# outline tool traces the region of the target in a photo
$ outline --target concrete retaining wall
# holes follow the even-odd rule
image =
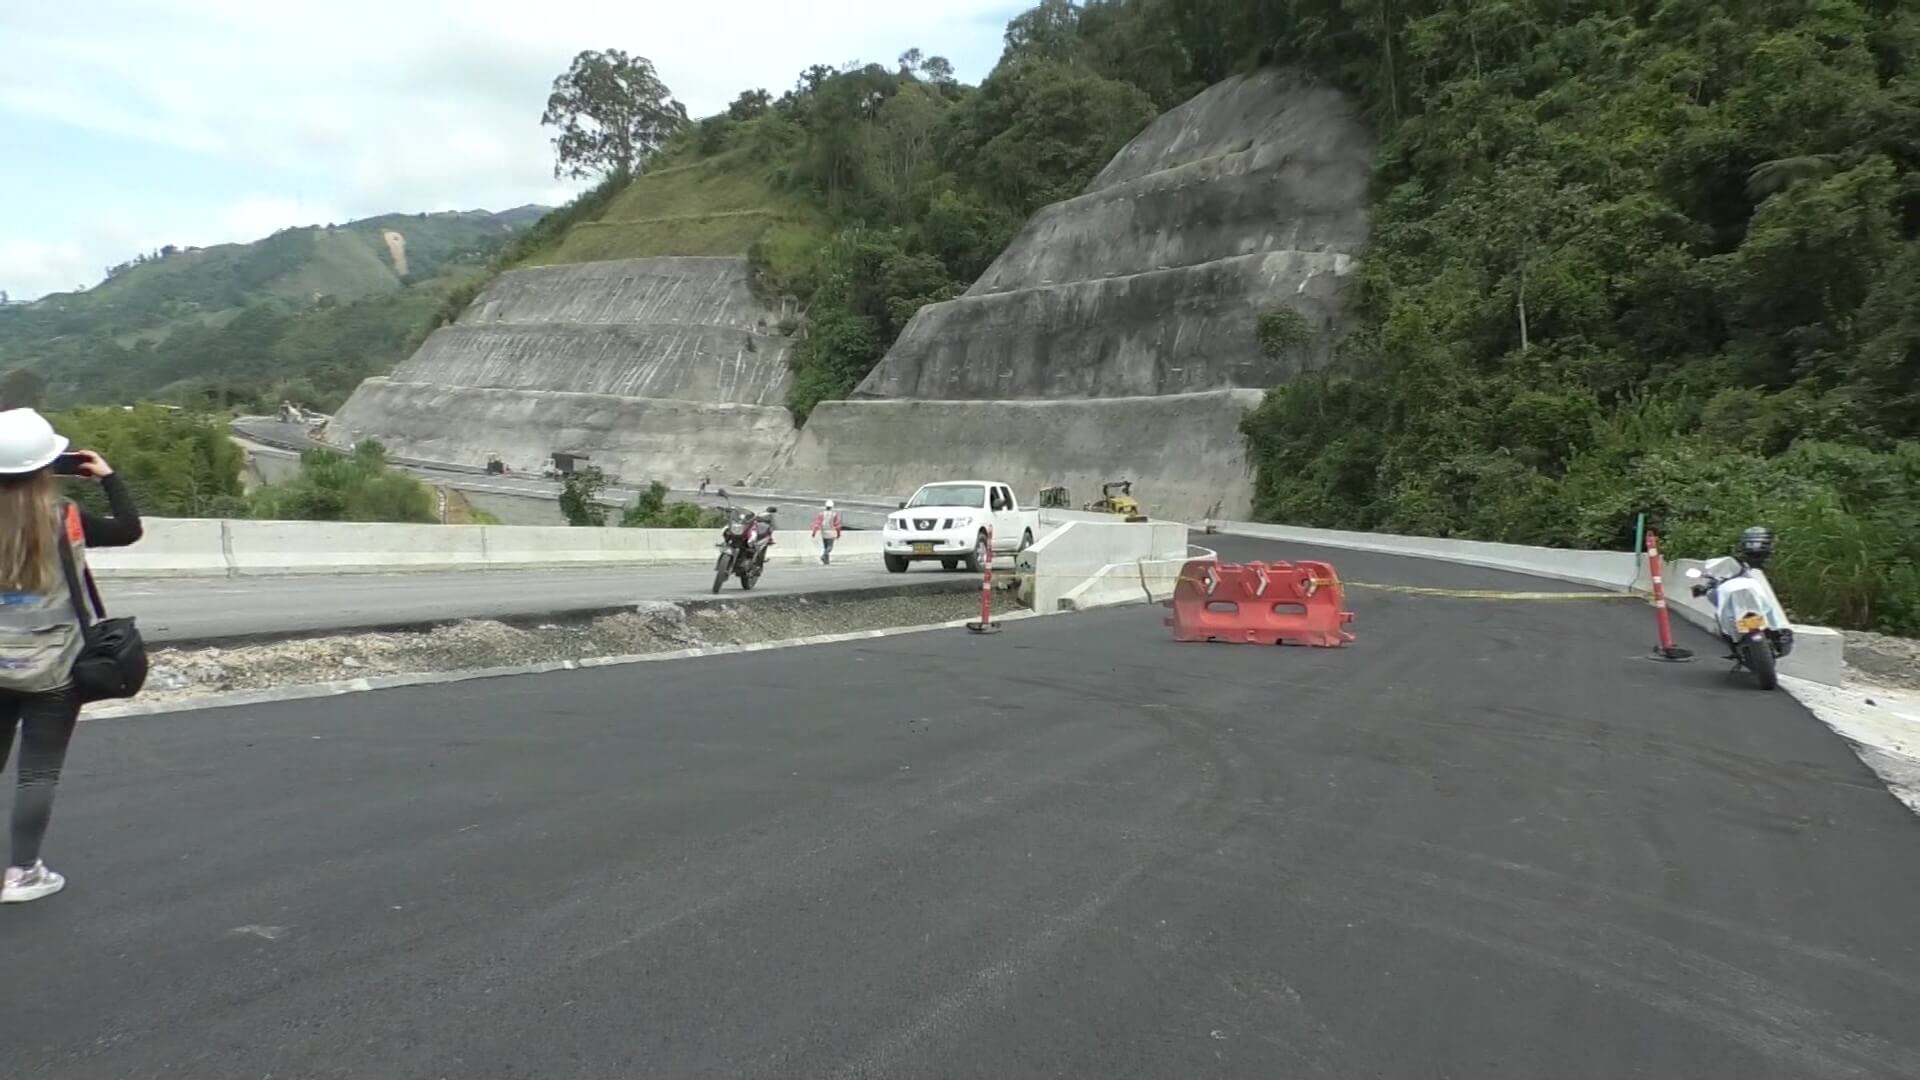
[[[716,556],[716,530],[421,525],[172,519],[147,519],[144,540],[128,549],[100,549],[89,554],[90,564],[102,578],[179,577],[217,577],[559,567],[575,565],[638,565],[711,562]],[[819,549],[806,530],[779,530],[771,558],[781,563],[817,559]],[[880,559],[881,535],[864,532],[845,534],[836,546],[836,556]]]
[[[731,485],[742,476],[765,473],[778,454],[791,445],[794,433],[791,417],[785,408],[524,390],[483,389],[367,379],[328,425],[328,440],[344,447],[367,437],[379,438],[395,456],[481,465],[496,451],[513,471],[538,475],[554,450],[589,454],[593,464],[635,483],[657,478],[677,488],[694,488],[710,466],[718,465],[714,479]]]
[[[1547,548],[1461,540],[1340,531],[1211,519],[1205,523],[1209,531],[1316,546],[1383,553],[1512,571],[1532,576],[1596,586],[1622,592],[1649,592],[1651,583],[1642,558],[1631,553]],[[1832,628],[1795,624],[1795,651],[1781,662],[1780,673],[1836,687],[1844,683],[1844,636]],[[1685,569],[1702,564],[1694,560],[1677,560],[1667,563],[1664,585],[1672,614],[1718,637],[1713,611],[1703,600],[1691,598]]]
[[[825,402],[815,410],[790,452],[774,468],[766,487],[783,491],[912,492],[925,482],[954,476],[957,462],[967,474],[1002,479],[1013,485],[1023,502],[1036,503],[1039,489],[1067,485],[1078,504],[1097,498],[1101,481],[1132,479],[1136,496],[1151,516],[1173,520],[1244,514],[1252,501],[1252,472],[1239,422],[1264,396],[1259,391],[1220,391],[1203,394],[1065,401],[875,401]]]

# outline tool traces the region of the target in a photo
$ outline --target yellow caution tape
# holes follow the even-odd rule
[[[1478,589],[1451,589],[1345,581],[1345,585],[1351,588],[1450,598],[1523,601],[1645,600],[1645,598],[1632,593],[1610,592],[1537,592]]]

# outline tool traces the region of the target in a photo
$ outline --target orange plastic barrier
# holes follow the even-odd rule
[[[1228,564],[1207,560],[1191,560],[1182,568],[1171,603],[1173,615],[1166,620],[1176,641],[1216,641],[1270,644],[1292,643],[1321,647],[1339,647],[1355,639],[1344,627],[1353,620],[1353,613],[1342,610],[1342,588],[1333,566],[1322,562]]]

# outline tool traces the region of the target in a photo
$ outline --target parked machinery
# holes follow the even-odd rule
[[[1102,483],[1102,498],[1087,505],[1085,510],[1120,515],[1130,522],[1143,522],[1149,519],[1141,511],[1138,501],[1132,496],[1130,479]]]

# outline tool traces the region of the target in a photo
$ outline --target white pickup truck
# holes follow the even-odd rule
[[[1015,553],[1032,544],[1039,529],[1039,511],[1021,509],[1010,485],[992,481],[948,481],[924,485],[896,511],[889,514],[883,528],[883,557],[888,571],[901,574],[915,561],[938,561],[950,571],[964,564],[969,571],[978,572],[988,560],[988,534],[991,529],[993,554]]]

